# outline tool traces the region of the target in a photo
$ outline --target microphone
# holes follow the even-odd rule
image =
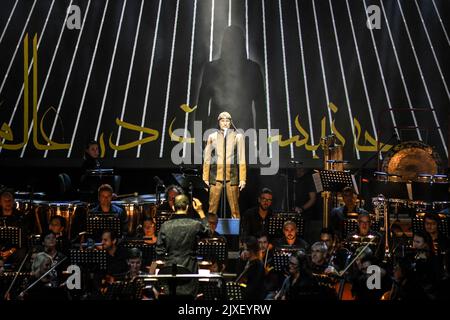
[[[157,176],[153,176],[155,177],[153,178],[155,182],[156,182],[158,186],[163,186],[161,187],[165,188],[164,182]]]
[[[224,133],[224,137],[225,139],[227,134],[228,128],[225,128],[223,129]]]

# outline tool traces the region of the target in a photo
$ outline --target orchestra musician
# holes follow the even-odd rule
[[[296,223],[293,221],[289,220],[284,222],[283,227],[283,237],[275,241],[274,242],[274,247],[281,247],[288,246],[306,250],[308,249],[308,245],[305,240],[304,240],[299,236],[298,235],[298,231]]]
[[[272,208],[273,197],[272,192],[269,188],[263,188],[260,192],[258,199],[258,206],[248,209],[242,216],[240,223],[240,238],[244,239],[250,236],[256,237],[258,235],[262,233],[268,234],[269,228],[269,218],[273,215]]]
[[[265,275],[264,266],[260,258],[260,245],[255,237],[248,237],[245,241],[243,247],[243,251],[241,256],[246,263],[244,268],[236,280],[236,282],[241,282],[246,284],[246,289],[244,292],[244,300],[263,300],[266,295],[266,289],[264,283]]]
[[[345,187],[342,192],[342,196],[344,204],[344,206],[338,207],[332,209],[330,215],[330,226],[332,230],[338,238],[343,239],[344,231],[344,221],[348,218],[350,213],[355,213],[359,214],[364,213],[368,213],[365,209],[357,207],[357,195],[351,187]]]

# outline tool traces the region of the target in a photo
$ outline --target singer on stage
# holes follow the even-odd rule
[[[245,143],[244,136],[233,129],[231,129],[232,123],[231,115],[227,112],[221,112],[218,117],[219,130],[209,135],[207,140],[207,144],[205,149],[203,169],[203,180],[210,187],[209,204],[209,212],[216,215],[223,187],[224,179],[226,184],[226,193],[230,207],[232,218],[240,218],[239,201],[239,192],[246,186],[246,172]]]

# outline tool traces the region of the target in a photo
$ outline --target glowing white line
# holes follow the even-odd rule
[[[1,43],[8,27],[11,20],[13,14],[14,14],[18,1],[19,0],[16,0],[16,1],[11,11],[6,24],[0,37],[0,43]]]
[[[268,78],[268,65],[267,44],[266,28],[265,11],[265,7],[264,0],[260,3],[262,3],[262,8],[263,28],[263,32],[264,54],[265,77],[266,97],[267,118],[268,128],[268,134],[270,137],[271,131],[271,126],[270,105],[269,83]],[[272,145],[273,144],[269,143],[269,157],[272,157]]]

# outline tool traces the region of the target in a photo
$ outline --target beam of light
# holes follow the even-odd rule
[[[445,35],[445,37],[449,46],[450,46],[450,40],[446,29],[443,23],[441,16],[437,7],[435,3],[435,0],[432,0],[433,6],[438,17],[440,24]]]
[[[19,0],[16,0],[14,5],[11,11],[4,28],[2,33],[0,37],[0,45],[2,41],[8,27],[12,17],[15,11],[18,1]]]
[[[262,5],[262,10],[263,28],[263,32],[264,54],[264,63],[265,69],[264,67],[265,75],[265,81],[266,103],[267,113],[268,133],[270,137],[271,131],[271,127],[270,104],[270,94],[269,89],[270,91],[269,82],[268,66],[267,41],[266,27],[265,10],[265,4],[264,0],[261,1]],[[269,143],[269,157],[272,157],[272,145],[273,144]]]

